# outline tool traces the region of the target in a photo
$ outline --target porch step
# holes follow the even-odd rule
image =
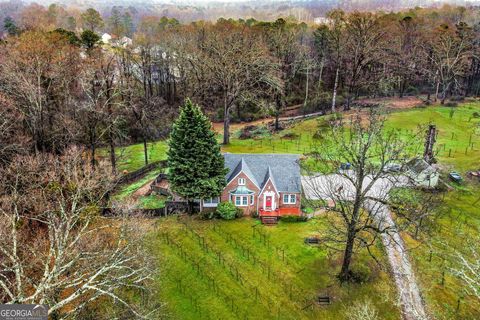
[[[261,219],[262,224],[269,225],[274,225],[278,223],[278,217],[274,216],[262,216]]]

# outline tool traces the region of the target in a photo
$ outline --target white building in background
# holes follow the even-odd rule
[[[133,44],[133,40],[130,38],[125,36],[123,37],[118,41],[118,45],[121,46],[125,48],[125,47],[132,46]]]
[[[110,34],[106,33],[104,33],[101,38],[103,43],[105,44],[109,44],[112,38],[112,36]]]
[[[415,186],[427,188],[434,188],[438,185],[439,177],[439,172],[434,167],[429,164],[423,159],[415,158],[408,162],[405,166],[405,173],[411,180]]]
[[[327,24],[327,25],[331,23],[332,20],[330,18],[324,17],[315,17],[314,20],[314,24],[316,25]]]

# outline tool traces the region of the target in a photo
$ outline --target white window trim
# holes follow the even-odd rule
[[[283,194],[283,203],[286,204],[296,204],[297,197],[296,194]],[[293,195],[294,199],[293,203],[291,200]],[[288,201],[285,201],[285,198],[286,196]]]
[[[212,197],[214,198],[204,199],[203,200],[203,207],[217,207],[220,202],[220,197]],[[217,202],[215,203],[211,200],[216,199],[217,199]],[[206,202],[207,201],[209,202]]]
[[[245,178],[239,178],[238,181],[238,185],[243,186],[245,186],[246,182]]]

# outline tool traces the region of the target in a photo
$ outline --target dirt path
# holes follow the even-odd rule
[[[402,238],[398,232],[382,235],[382,241],[386,249],[389,261],[399,295],[400,302],[402,309],[404,319],[409,320],[423,320],[428,319],[416,280]],[[368,205],[368,210],[375,210],[376,214],[382,220],[384,224],[391,225],[395,225],[391,217],[388,207],[380,203],[371,201]]]
[[[383,98],[361,99],[354,101],[356,102],[368,104],[383,104],[388,110],[403,109],[409,109],[422,104],[422,100],[416,97],[408,96],[409,97],[397,98]],[[297,105],[286,108],[284,114],[279,118],[280,122],[297,118],[309,117],[322,114],[321,112],[317,112],[305,115],[305,116],[298,113],[302,106],[303,105]],[[233,123],[230,124],[230,132],[236,131],[248,125],[258,125],[267,123],[274,120],[272,116],[267,118],[261,119],[249,122]],[[214,130],[218,133],[223,134],[223,122],[215,122],[213,125]],[[347,115],[352,114],[354,111],[343,112]]]

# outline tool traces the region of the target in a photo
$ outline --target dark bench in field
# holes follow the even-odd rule
[[[308,237],[304,239],[304,243],[310,245],[318,244],[320,243],[320,239],[316,237]]]
[[[318,296],[317,301],[318,304],[323,305],[327,305],[331,304],[331,298],[328,296]]]

